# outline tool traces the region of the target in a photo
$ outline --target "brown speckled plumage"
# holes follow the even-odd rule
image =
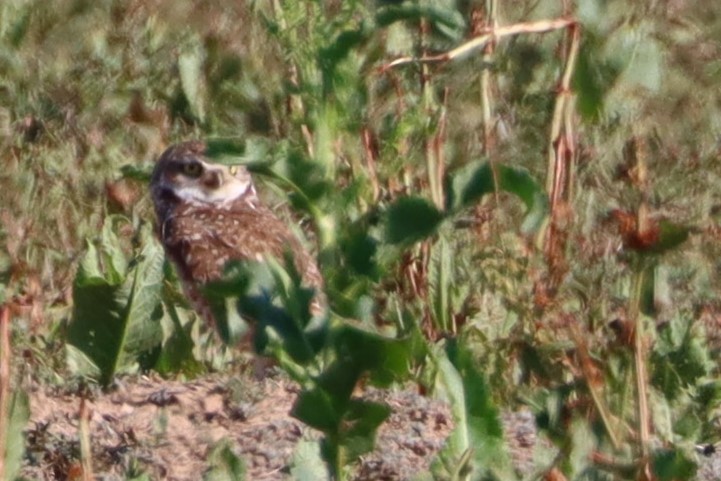
[[[214,322],[207,303],[200,293],[200,287],[207,282],[219,279],[227,261],[248,259],[261,261],[270,256],[282,259],[287,248],[293,253],[296,267],[301,274],[304,282],[321,292],[322,280],[314,259],[304,248],[285,223],[259,201],[249,173],[241,166],[231,168],[210,162],[204,155],[205,143],[194,141],[173,146],[166,150],[158,161],[151,179],[151,190],[158,222],[158,234],[169,258],[177,268],[186,293],[202,317],[210,322]]]

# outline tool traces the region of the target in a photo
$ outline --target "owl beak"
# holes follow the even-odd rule
[[[210,189],[218,189],[223,183],[223,172],[219,170],[209,170],[209,169],[205,171],[201,180],[204,186]]]

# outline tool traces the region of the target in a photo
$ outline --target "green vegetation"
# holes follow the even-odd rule
[[[302,388],[292,414],[324,434],[319,451],[306,444],[307,455],[324,459],[330,477],[344,480],[355,459],[372,448],[376,428],[389,415],[387,406],[355,400],[351,393],[364,380],[385,386],[412,379],[432,395],[449,400],[457,426],[429,475],[434,479],[519,479],[507,459],[498,412],[528,407],[554,450],[546,459],[536,459],[535,475],[556,479],[691,479],[695,470],[694,445],[718,442],[721,254],[721,136],[721,17],[709,2],[558,1],[554,0],[449,2],[440,0],[313,2],[6,0],[0,4],[0,223],[3,324],[9,314],[14,359],[22,354],[31,367],[15,367],[12,380],[28,376],[43,384],[110,382],[117,375],[151,369],[166,375],[194,376],[230,368],[239,354],[223,347],[189,309],[152,233],[153,213],[145,185],[153,161],[169,143],[192,138],[214,139],[211,153],[222,161],[248,163],[269,202],[282,203],[304,222],[306,236],[316,247],[332,312],[328,319],[312,319],[306,310],[313,294],[302,287],[291,263],[231,265],[228,278],[208,291],[226,306],[228,334],[236,329],[235,305],[259,321],[256,349],[273,356]],[[16,441],[27,414],[25,397],[8,391],[8,373],[1,368],[0,441],[5,476],[14,476],[23,454]],[[208,479],[241,479],[245,468],[226,444],[217,446]],[[318,465],[294,466],[298,479],[318,479]]]

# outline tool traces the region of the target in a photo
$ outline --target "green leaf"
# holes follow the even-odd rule
[[[642,277],[641,293],[639,301],[640,305],[639,306],[641,312],[648,316],[653,316],[656,314],[655,299],[656,276],[657,266],[653,265],[644,265],[641,273]]]
[[[442,351],[437,352],[436,359],[439,379],[436,385],[448,399],[456,426],[440,455],[446,466],[457,466],[460,460],[470,453],[471,469],[493,472],[500,479],[511,479],[510,464],[504,449],[502,429],[498,410],[492,402],[490,392],[484,376],[475,365],[469,352],[455,340],[450,340],[446,349],[447,354]]]
[[[658,389],[671,401],[678,398],[683,389],[695,385],[697,381],[712,373],[713,365],[705,341],[690,325],[689,319],[680,317],[672,319],[659,333],[658,340],[651,355],[652,383]]]
[[[573,83],[573,88],[577,96],[577,109],[586,120],[597,121],[603,112],[605,95],[613,86],[620,72],[616,63],[603,59],[600,50],[600,40],[591,33],[588,33],[581,46],[574,72]]]
[[[8,422],[6,428],[6,432],[2,434],[5,440],[6,452],[0,454],[4,459],[4,472],[7,479],[11,480],[15,479],[20,469],[25,450],[25,443],[23,431],[25,429],[30,416],[29,399],[25,392],[15,390],[10,393],[8,401],[8,409],[6,414],[8,418]]]
[[[407,374],[409,366],[414,355],[415,347],[411,338],[395,339],[348,325],[343,325],[333,336],[333,344],[338,357],[350,363],[357,369],[370,372],[372,382],[381,385],[386,385],[401,378]]]
[[[178,58],[178,67],[182,89],[190,107],[191,111],[196,118],[202,122],[205,120],[205,99],[203,93],[203,54],[202,47],[199,42],[194,42],[193,44],[186,47],[184,52],[181,53]]]
[[[584,118],[592,121],[597,120],[603,109],[603,88],[594,69],[590,54],[587,50],[585,42],[581,47],[574,71],[573,84],[573,88],[577,95],[577,109]]]
[[[246,469],[243,460],[236,454],[232,451],[232,443],[226,439],[219,442],[212,450],[208,458],[209,469],[203,476],[203,481],[242,481],[245,479]]]
[[[215,161],[218,157],[225,156],[243,156],[246,151],[246,146],[242,139],[234,138],[222,138],[218,137],[205,139],[205,144],[206,148],[204,154]]]
[[[316,378],[316,386],[302,393],[293,409],[293,415],[299,419],[324,432],[333,432],[348,408],[350,398],[357,381],[363,372],[369,372],[372,383],[385,385],[406,375],[414,351],[410,339],[395,339],[386,337],[351,326],[344,325],[335,329],[332,335],[332,344],[337,359]]]
[[[498,190],[507,192],[515,195],[523,202],[527,209],[525,218],[520,230],[525,234],[531,234],[537,231],[541,226],[548,213],[548,199],[543,189],[525,169],[497,164],[493,166],[487,162],[480,161],[471,163],[453,173],[446,178],[446,209],[452,212],[472,205],[479,201],[483,196],[494,192],[494,169],[498,184]]]
[[[344,458],[351,460],[355,460],[360,456],[373,450],[375,444],[377,428],[388,418],[392,410],[386,405],[374,402],[354,399],[350,403],[343,417],[342,424],[343,430],[341,434],[342,444],[344,451]]]
[[[692,479],[696,473],[696,464],[678,449],[660,449],[652,452],[652,470],[659,481],[688,480]]]
[[[379,9],[376,15],[376,21],[379,26],[387,26],[399,21],[409,21],[414,22],[421,19],[428,19],[434,27],[449,40],[457,41],[461,40],[466,30],[466,24],[463,16],[452,3],[444,6],[439,3],[436,4],[404,2],[398,5],[388,5]]]
[[[373,449],[378,428],[390,414],[390,408],[379,403],[355,399],[349,399],[351,391],[346,389],[346,393],[339,393],[337,389],[333,391],[325,389],[319,385],[313,389],[304,391],[300,394],[293,407],[291,415],[309,426],[319,430],[325,434],[321,453],[330,465],[334,465],[338,456],[350,462]],[[331,386],[326,383],[326,388]],[[355,380],[351,383],[355,385]]]
[[[671,222],[664,219],[659,221],[659,237],[657,242],[649,249],[655,254],[661,254],[677,247],[686,241],[690,233],[690,229],[688,227]]]
[[[433,313],[435,320],[435,325],[439,326],[445,331],[450,332],[452,309],[451,302],[453,271],[453,259],[452,252],[445,237],[441,236],[438,242],[432,246],[428,275],[428,280],[429,296],[432,302]]]
[[[265,166],[268,162],[268,158],[270,154],[270,147],[267,139],[260,137],[246,137],[242,139],[236,138],[209,138],[205,140],[206,148],[204,155],[216,163],[227,165],[247,165],[249,169],[256,170],[258,166]]]
[[[309,390],[305,390],[301,392],[295,402],[291,411],[291,415],[305,424],[324,433],[333,433],[337,431],[340,423],[341,413],[337,412],[335,405],[338,401],[333,399],[332,394],[319,387]]]
[[[443,214],[425,199],[418,197],[402,197],[389,206],[385,214],[385,232],[386,240],[392,244],[410,244],[424,239],[434,234],[437,228],[443,219]]]
[[[159,346],[161,338],[159,319],[163,313],[159,310],[160,292],[162,286],[164,255],[162,249],[152,238],[151,229],[146,226],[141,237],[146,243],[125,273],[118,272],[117,264],[127,264],[117,245],[101,245],[100,251],[90,247],[82,260],[75,280],[73,293],[74,309],[72,319],[68,327],[67,338],[68,345],[74,348],[68,350],[69,361],[77,367],[85,365],[85,361],[71,358],[79,351],[100,371],[100,381],[107,384],[117,372],[136,368],[141,355]],[[96,372],[92,369],[78,374],[94,376]],[[101,264],[103,258],[106,262]]]
[[[130,164],[125,164],[120,169],[121,174],[125,178],[136,180],[143,182],[149,183],[151,178],[152,174],[153,167],[149,165],[147,166],[141,166]]]
[[[291,476],[294,481],[330,481],[330,476],[327,468],[321,456],[320,443],[317,441],[303,440],[299,442],[294,450],[291,470]]]
[[[446,178],[446,190],[447,194],[446,203],[446,209],[452,211],[460,209],[471,205],[480,200],[482,196],[494,192],[494,187],[493,172],[490,163],[486,162],[472,162],[454,172]]]
[[[284,265],[271,257],[263,262],[245,261],[232,261],[227,264],[225,277],[221,280],[212,282],[205,286],[204,292],[211,305],[221,337],[230,343],[247,330],[246,320],[256,323],[255,345],[258,352],[263,352],[268,348],[273,349],[289,361],[302,365],[309,363],[323,345],[328,326],[325,316],[312,316],[310,307],[315,295],[314,290],[303,285],[301,276],[296,269],[292,254],[287,252]]]
[[[166,336],[163,340],[160,354],[154,367],[160,374],[167,374],[181,372],[188,376],[193,377],[203,372],[203,366],[196,358],[194,354],[195,343],[192,336],[192,330],[195,323],[189,320],[186,312],[179,309],[172,302],[164,305],[164,316],[160,321]]]

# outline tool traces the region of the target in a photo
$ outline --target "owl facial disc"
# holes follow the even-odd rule
[[[245,168],[241,166],[228,167],[220,164],[211,164],[197,158],[191,158],[188,163],[181,164],[178,170],[169,171],[166,181],[173,186],[173,192],[180,198],[186,201],[196,201],[214,204],[230,202],[247,195],[255,196],[255,190],[249,174]]]
[[[228,204],[240,198],[252,202],[258,198],[250,175],[246,168],[242,166],[229,166],[207,162],[203,155],[204,146],[202,144],[188,143],[170,149],[163,155],[156,166],[152,182],[155,186],[154,191],[154,196],[161,197],[169,194],[178,199],[187,202],[220,205]]]

